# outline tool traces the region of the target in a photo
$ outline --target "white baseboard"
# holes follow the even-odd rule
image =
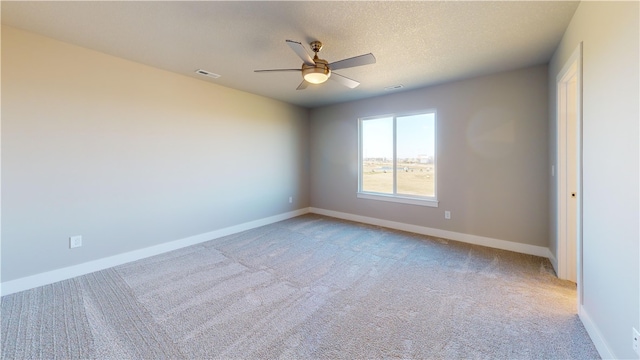
[[[500,249],[549,258],[555,268],[557,262],[548,248],[479,236],[379,219],[346,213],[310,207],[261,219],[169,242],[80,264],[5,282],[0,284],[0,292],[2,296],[57,282],[145,258],[182,248],[251,229],[305,214],[309,212],[332,217],[390,228],[405,231]]]
[[[426,227],[391,221],[375,218],[334,211],[311,207],[309,212],[332,217],[374,225],[410,232],[453,240],[478,245],[532,255],[548,258],[552,254],[547,247],[525,244],[479,236]]]
[[[95,260],[80,264],[50,271],[6,282],[0,284],[0,293],[2,296],[22,291],[68,279],[149,257],[197,244],[225,236],[277,222],[305,214],[309,212],[309,208],[298,209],[298,210],[248,222],[217,230],[172,241],[150,247]]]
[[[617,359],[607,344],[600,332],[598,328],[592,320],[583,306],[579,306],[578,314],[588,334],[602,359]]]
[[[548,257],[551,263],[556,274],[557,275],[559,274],[558,267],[558,261],[557,259],[553,254],[549,248],[548,250],[549,252]]]

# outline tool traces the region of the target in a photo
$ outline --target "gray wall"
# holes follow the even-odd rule
[[[613,356],[617,358],[638,358],[631,348],[631,327],[640,330],[640,235],[638,223],[640,216],[639,171],[640,153],[639,142],[640,94],[639,87],[640,41],[639,2],[581,2],[550,64],[549,78],[550,122],[552,151],[549,159],[556,161],[555,78],[576,47],[583,41],[583,276],[584,304],[582,310],[593,322]],[[552,181],[550,208],[551,222],[555,221],[555,185]],[[555,253],[556,245],[555,223],[552,224],[550,249]]]
[[[329,210],[510,241],[547,247],[548,241],[548,141],[547,66],[539,66],[348,103],[313,109],[310,116],[311,151],[311,206]],[[439,208],[433,208],[356,198],[358,165],[357,118],[362,117],[428,109],[437,109],[438,194]],[[452,220],[444,220],[444,210],[451,210]]]
[[[81,263],[308,207],[308,110],[131,62],[7,27],[2,27],[2,282]],[[83,235],[84,245],[80,248],[68,250],[68,236]],[[293,196],[295,202],[289,205],[288,196]]]

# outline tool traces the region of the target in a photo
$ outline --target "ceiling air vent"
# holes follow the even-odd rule
[[[402,89],[404,86],[401,84],[398,85],[390,86],[384,88],[385,91],[392,91]]]
[[[209,77],[216,79],[220,77],[221,75],[210,72],[205,70],[199,69],[195,71],[195,72],[201,75]]]

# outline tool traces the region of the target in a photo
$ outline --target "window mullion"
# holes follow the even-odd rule
[[[363,191],[363,170],[364,166],[363,137],[363,120],[359,118],[358,123],[358,164],[359,168],[358,173],[358,192]]]
[[[396,116],[393,116],[393,157],[392,161],[393,173],[393,194],[397,196],[397,135],[396,127],[397,128]]]

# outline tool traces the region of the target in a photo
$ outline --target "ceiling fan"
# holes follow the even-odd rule
[[[333,72],[335,70],[365,65],[373,64],[377,61],[371,53],[329,63],[325,60],[318,57],[318,53],[322,48],[323,44],[319,41],[314,41],[309,44],[315,55],[312,59],[308,53],[300,42],[289,40],[285,41],[290,47],[303,61],[302,67],[297,69],[283,69],[255,70],[255,72],[277,72],[300,71],[302,74],[303,80],[296,90],[303,90],[310,84],[320,84],[329,79],[333,79],[339,83],[350,88],[354,88],[361,84],[359,82],[349,78]]]

